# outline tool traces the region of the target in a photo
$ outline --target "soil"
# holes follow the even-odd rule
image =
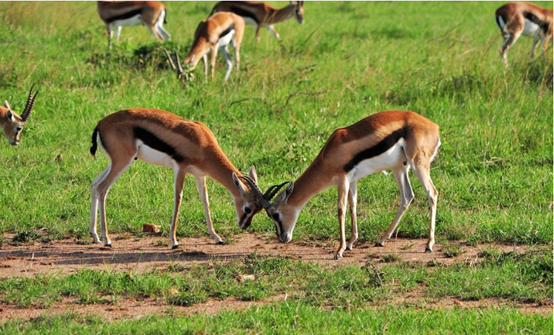
[[[167,238],[153,234],[144,236],[112,235],[112,249],[98,245],[82,243],[74,239],[55,240],[47,243],[35,242],[24,243],[18,246],[4,243],[0,248],[0,278],[15,277],[33,277],[40,274],[69,275],[83,269],[106,269],[118,271],[132,271],[138,273],[151,270],[155,267],[165,271],[170,264],[177,262],[200,263],[241,259],[254,252],[264,256],[284,256],[305,261],[316,262],[324,266],[334,267],[349,264],[365,265],[368,261],[378,266],[389,260],[395,261],[451,264],[455,262],[473,263],[478,261],[479,255],[483,250],[525,252],[526,246],[490,245],[467,246],[462,244],[460,256],[448,258],[442,251],[442,245],[435,245],[434,253],[424,253],[426,240],[393,238],[382,247],[376,247],[368,243],[354,245],[353,251],[345,251],[343,259],[336,261],[332,259],[338,243],[334,240],[309,243],[295,242],[281,245],[275,239],[251,233],[243,233],[232,237],[227,244],[217,245],[209,238],[180,238],[180,247],[174,251],[169,248]],[[26,320],[43,315],[64,314],[69,311],[85,315],[98,315],[108,320],[124,318],[138,318],[149,315],[165,315],[171,313],[190,315],[197,313],[216,314],[224,309],[245,309],[253,306],[286,299],[285,294],[260,301],[248,302],[228,298],[223,305],[220,300],[212,300],[189,307],[172,306],[163,301],[148,299],[119,299],[117,304],[80,305],[68,298],[45,309],[37,308],[24,308],[0,303],[0,322],[14,318]],[[514,307],[528,313],[552,314],[552,301],[546,303],[521,303],[493,299],[465,302],[454,299],[427,300],[423,289],[412,291],[393,304],[422,303],[432,308],[473,308],[507,306]],[[4,241],[10,241],[14,235],[4,234]]]

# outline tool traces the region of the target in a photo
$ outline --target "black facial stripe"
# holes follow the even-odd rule
[[[247,217],[248,219],[249,214],[247,213],[245,213],[242,217],[240,221],[240,223],[243,223],[244,222]]]
[[[235,29],[234,26],[234,24],[231,24],[228,28],[219,35],[219,39],[220,39],[228,34],[233,30]]]
[[[230,9],[230,11],[244,18],[245,17],[252,19],[255,23],[259,25],[260,22],[259,22],[254,14],[250,12],[239,7],[232,6]]]
[[[146,145],[154,149],[164,153],[168,155],[178,162],[183,162],[186,158],[176,152],[175,148],[171,146],[159,138],[149,131],[143,128],[139,127],[134,127],[134,136],[142,141]]]
[[[364,160],[372,158],[380,155],[388,150],[400,140],[400,138],[404,138],[406,135],[406,128],[400,128],[392,133],[374,146],[360,152],[353,157],[351,161],[347,163],[344,167],[345,172],[349,172],[351,170],[357,165]]]
[[[111,17],[105,20],[109,23],[111,23],[115,21],[124,20],[131,18],[142,13],[142,9],[139,8],[116,16]]]

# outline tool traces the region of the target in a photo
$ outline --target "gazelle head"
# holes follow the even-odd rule
[[[4,135],[8,140],[11,145],[15,146],[19,145],[21,138],[21,133],[26,124],[26,123],[30,116],[34,105],[36,96],[38,93],[38,91],[33,94],[33,85],[30,90],[27,102],[24,110],[21,114],[21,116],[14,112],[9,105],[8,101],[4,101],[3,107],[0,105],[0,123]]]
[[[267,215],[272,219],[275,225],[277,237],[281,243],[287,243],[291,241],[293,231],[297,221],[301,208],[289,205],[288,200],[294,189],[294,184],[292,181],[272,186],[264,193],[258,190],[257,194],[262,206],[266,211]],[[269,202],[279,191],[285,184],[288,184],[286,188],[278,194],[273,202]]]
[[[234,197],[235,208],[237,215],[237,223],[240,229],[248,229],[251,224],[252,219],[263,207],[262,203],[257,193],[261,193],[257,185],[257,174],[255,168],[251,167],[248,176],[238,176],[233,172],[233,181],[240,193],[240,197]]]
[[[304,12],[304,8],[303,5],[304,1],[291,1],[290,4],[295,7],[294,14],[295,19],[297,20],[299,24],[303,24],[304,20],[303,16]]]
[[[194,60],[194,55],[189,64],[185,64],[186,70],[184,70],[181,64],[178,53],[176,51],[174,57],[171,56],[167,50],[163,48],[164,51],[172,68],[176,73],[178,80],[182,80],[186,82],[194,80],[194,75],[192,72],[194,69],[190,67],[190,63]]]

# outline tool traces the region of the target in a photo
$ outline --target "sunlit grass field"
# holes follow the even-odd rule
[[[114,111],[134,107],[160,108],[207,125],[214,132],[224,152],[243,173],[255,165],[261,188],[297,178],[317,154],[333,130],[383,110],[413,110],[440,125],[442,146],[430,174],[439,192],[436,242],[463,241],[473,244],[492,242],[534,246],[552,243],[553,219],[553,91],[551,47],[545,56],[529,61],[531,39],[522,37],[507,54],[511,65],[505,72],[498,53],[502,38],[493,18],[498,2],[306,2],[304,26],[290,20],[275,26],[282,38],[279,42],[266,30],[262,30],[258,53],[254,53],[254,28],[246,27],[240,73],[223,84],[224,66],[220,56],[214,82],[202,83],[202,65],[196,71],[196,81],[180,84],[167,64],[161,46],[144,27],[123,27],[120,43],[108,52],[106,31],[93,2],[0,2],[0,99],[7,100],[16,111],[21,111],[32,83],[41,91],[19,147],[10,147],[4,138],[0,144],[0,230],[3,234],[46,230],[50,239],[70,237],[89,242],[90,182],[105,169],[109,161],[104,154],[89,155],[91,134],[98,120]],[[139,232],[145,222],[161,225],[167,235],[173,204],[173,171],[137,161],[112,187],[107,200],[108,226],[111,232]],[[392,174],[376,174],[358,182],[360,242],[374,242],[390,223],[399,205],[398,190]],[[336,210],[336,188],[313,197],[300,216],[293,241],[339,238]],[[173,39],[162,46],[179,52],[183,60],[197,24],[210,13],[214,2],[168,2],[167,29]],[[227,240],[242,232],[236,225],[231,196],[220,184],[208,180],[211,208],[216,230]],[[192,177],[185,180],[184,203],[180,215],[178,231],[179,236],[206,236],[203,209]],[[398,237],[426,238],[428,234],[428,209],[426,196],[416,178],[412,178],[416,199],[399,225]],[[251,231],[273,237],[274,224],[263,214],[255,217]],[[288,305],[264,308],[267,313],[291,313]],[[385,311],[401,315],[419,314],[416,310]],[[300,302],[300,313],[312,313],[311,308]],[[552,9],[552,1],[539,4]],[[437,319],[451,317],[437,312]],[[279,8],[286,2],[272,2]]]

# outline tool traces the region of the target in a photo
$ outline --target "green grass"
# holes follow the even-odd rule
[[[160,108],[208,125],[231,160],[242,172],[255,165],[262,188],[298,177],[317,154],[333,130],[385,109],[409,109],[424,115],[440,126],[442,145],[431,174],[439,193],[436,235],[439,243],[447,243],[454,255],[461,240],[472,244],[488,242],[533,245],[551,244],[553,227],[553,91],[551,54],[528,62],[531,39],[521,38],[509,52],[510,69],[504,71],[497,51],[502,41],[493,16],[497,2],[308,2],[305,11],[305,24],[301,26],[291,20],[276,26],[283,39],[278,42],[264,29],[256,55],[252,27],[246,27],[240,76],[222,85],[223,65],[219,60],[215,81],[204,85],[200,68],[196,72],[197,80],[187,85],[179,84],[164,59],[160,46],[143,27],[123,28],[120,44],[109,54],[104,27],[92,2],[0,2],[0,92],[16,111],[22,110],[29,87],[35,82],[40,93],[20,146],[11,148],[3,138],[0,144],[0,232],[16,234],[18,241],[0,240],[0,244],[73,237],[80,241],[89,240],[90,183],[109,164],[105,155],[89,156],[90,135],[99,119],[120,109],[135,107]],[[552,332],[552,319],[510,310],[442,310],[384,307],[377,313],[372,309],[326,311],[322,306],[361,305],[385,296],[390,274],[408,271],[392,259],[387,268],[384,287],[375,288],[371,270],[359,268],[329,272],[310,265],[294,264],[300,271],[281,259],[270,265],[285,272],[275,272],[276,284],[262,279],[255,284],[239,285],[231,277],[248,265],[223,266],[224,284],[214,291],[186,275],[130,274],[138,283],[127,285],[130,279],[121,273],[86,271],[67,277],[14,278],[1,281],[3,301],[25,306],[47,306],[66,296],[76,297],[81,304],[109,303],[121,296],[162,296],[177,305],[197,304],[205,299],[233,297],[258,300],[288,287],[282,282],[303,277],[292,302],[214,316],[200,315],[192,319],[173,317],[115,322],[104,326],[97,318],[46,317],[28,323],[8,322],[6,334],[21,330],[30,333],[69,326],[76,334],[84,324],[102,333],[137,332],[174,327],[175,332],[273,332],[270,324],[276,318],[282,333],[327,331],[356,333],[363,329],[396,333]],[[525,260],[490,253],[502,261],[485,261],[475,268],[460,263],[446,269],[417,268],[409,270],[404,289],[425,284],[429,298],[449,296],[470,300],[494,297],[517,301],[541,301],[552,294],[552,262],[529,254]],[[167,235],[173,204],[173,172],[167,169],[137,162],[117,181],[106,200],[110,232],[137,234],[145,222],[159,224]],[[399,204],[397,187],[392,175],[375,174],[359,182],[360,241],[375,241],[391,222]],[[335,188],[315,196],[300,214],[294,241],[338,238]],[[197,23],[210,12],[213,2],[169,2],[167,29],[173,40],[163,46],[186,53]],[[222,186],[210,180],[208,189],[215,228],[228,241],[238,234],[231,197]],[[202,206],[192,179],[187,178],[178,230],[179,236],[207,236]],[[416,199],[399,226],[399,237],[426,238],[428,233],[427,199],[417,180],[412,178]],[[273,225],[264,215],[257,216],[250,230],[274,238]],[[179,286],[179,294],[170,297],[166,288]],[[106,280],[120,283],[112,288],[106,289]],[[204,280],[219,281],[212,272]],[[245,317],[249,326],[239,326]],[[301,326],[293,320],[307,320]]]

